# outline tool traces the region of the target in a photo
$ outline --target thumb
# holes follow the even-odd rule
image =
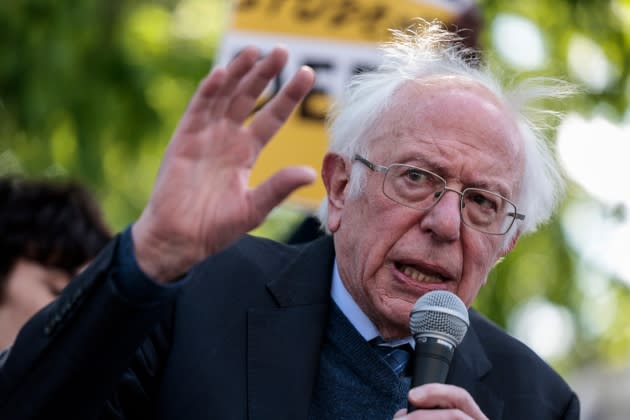
[[[293,191],[302,186],[312,183],[315,179],[317,175],[313,168],[305,166],[294,166],[285,168],[275,173],[252,191],[252,200],[254,207],[262,219],[276,206],[282,202]]]

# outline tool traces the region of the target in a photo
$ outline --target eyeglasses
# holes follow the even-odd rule
[[[430,209],[437,204],[447,191],[451,191],[460,195],[460,212],[462,221],[466,226],[481,232],[494,235],[503,235],[507,233],[516,220],[524,220],[526,215],[518,213],[516,205],[504,197],[496,193],[478,188],[467,188],[460,192],[447,186],[446,180],[434,173],[414,166],[403,164],[393,164],[387,167],[375,164],[357,154],[353,159],[363,164],[373,171],[384,173],[382,188],[383,194],[393,201],[407,207],[422,211]]]

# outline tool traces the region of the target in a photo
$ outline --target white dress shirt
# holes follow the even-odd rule
[[[341,280],[338,269],[336,259],[335,260],[333,270],[331,293],[332,298],[342,312],[363,338],[368,341],[380,336],[379,330],[354,300]],[[415,342],[411,336],[403,338],[387,341],[381,345],[387,345],[394,347],[408,343],[415,349]]]

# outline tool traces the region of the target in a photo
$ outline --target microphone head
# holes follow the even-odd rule
[[[453,293],[446,291],[433,291],[427,293],[419,298],[415,304],[410,314],[410,329],[412,334],[416,340],[423,337],[429,337],[444,340],[454,347],[460,344],[466,333],[469,323],[468,312],[464,303]]]

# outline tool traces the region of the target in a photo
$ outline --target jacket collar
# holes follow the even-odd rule
[[[332,236],[326,235],[325,236],[300,247],[300,251],[294,259],[286,265],[285,269],[267,285],[268,290],[276,300],[279,306],[285,308],[316,303],[328,303],[330,296],[330,282],[332,276],[335,252]]]
[[[330,299],[330,283],[334,258],[333,239],[327,236],[304,246],[299,253],[278,276],[268,283],[267,288],[276,301],[278,308],[251,308],[248,313],[248,410],[250,419],[270,419],[307,418],[313,391],[313,386],[317,380],[320,350],[324,335]]]

